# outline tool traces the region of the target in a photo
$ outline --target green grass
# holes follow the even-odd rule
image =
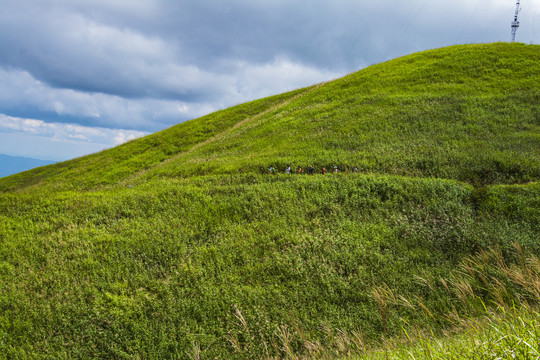
[[[455,360],[470,359],[537,359],[540,355],[540,349],[538,341],[540,334],[540,312],[529,308],[515,308],[507,310],[491,311],[485,317],[471,320],[462,319],[463,324],[459,333],[437,338],[425,336],[418,339],[413,339],[412,344],[395,345],[395,343],[389,344],[388,349],[368,351],[364,356],[351,356],[355,359],[427,359]]]
[[[155,166],[180,153],[188,151],[193,147],[231,128],[240,122],[276,107],[305,92],[307,88],[243,104],[213,113],[196,120],[183,123],[168,129],[99,153],[52,165],[32,170],[4,178],[0,182],[0,191],[16,191],[20,190],[31,191],[35,188],[39,193],[44,187],[51,188],[57,191],[64,190],[87,190],[118,183],[135,174]]]
[[[538,310],[540,299],[540,262],[537,256],[526,252],[516,243],[516,255],[519,259],[519,265],[509,265],[499,251],[484,251],[477,256],[466,259],[445,285],[453,293],[468,307],[460,312],[454,308],[449,314],[435,314],[438,318],[447,317],[453,324],[452,331],[446,333],[445,337],[437,336],[437,329],[413,328],[408,323],[403,326],[404,339],[387,342],[384,349],[367,351],[363,350],[363,355],[350,357],[356,359],[386,358],[392,359],[537,359],[540,355],[540,314]]]
[[[504,314],[489,318],[481,302],[489,305],[489,311],[519,303],[517,315],[530,320],[535,311],[527,287],[486,265],[481,270],[505,284],[505,294],[486,285],[476,274],[463,278],[469,259],[482,259],[482,254],[496,254],[511,269],[525,259],[515,249],[516,242],[528,254],[540,254],[539,47],[516,44],[493,44],[451,47],[419,53],[374,66],[335,81],[244,104],[209,115],[103,152],[0,179],[0,358],[285,358],[357,356],[379,356],[373,351],[393,339],[391,351],[419,353],[426,349],[407,340],[402,350],[404,329],[422,341],[443,341],[442,354],[455,345],[443,336],[456,329],[455,317],[504,324]],[[341,167],[338,175],[284,175],[285,165]],[[266,168],[273,164],[281,174],[268,176]],[[470,341],[485,335],[481,330]],[[355,165],[361,173],[349,171]]]
[[[181,356],[198,343],[206,357],[253,357],[267,350],[271,356],[282,353],[280,330],[301,328],[307,338],[325,345],[322,327],[362,332],[369,341],[377,342],[381,334],[399,334],[404,315],[412,323],[445,326],[415,310],[404,308],[388,312],[383,319],[372,292],[386,284],[408,298],[419,297],[430,308],[450,309],[456,305],[441,285],[433,293],[418,285],[418,277],[434,279],[447,275],[464,257],[483,248],[497,246],[509,253],[515,240],[531,251],[538,253],[538,211],[524,218],[519,212],[538,207],[539,184],[529,186],[516,193],[512,187],[486,194],[478,208],[473,187],[445,180],[349,175],[327,176],[221,176],[157,182],[140,187],[99,192],[1,196],[0,273],[2,280],[0,349],[16,357],[17,351],[36,357],[72,357],[93,358],[130,357],[157,358]],[[496,199],[512,194],[521,207],[511,211]],[[301,339],[296,334],[290,348],[296,353],[304,351]],[[239,325],[235,309],[241,312],[249,328]],[[236,351],[229,338],[241,343],[242,352]]]
[[[538,87],[540,75],[540,47],[503,44],[481,46],[461,46],[415,54],[374,66],[314,89],[286,105],[255,119],[171,163],[152,169],[142,178],[146,181],[153,176],[188,176],[212,173],[261,172],[271,163],[283,172],[287,164],[316,167],[337,165],[342,171],[357,166],[362,172],[456,179],[477,184],[504,183],[519,183],[537,180],[540,175],[540,137],[540,93]],[[527,63],[526,73],[521,67]]]
[[[146,182],[155,177],[185,177],[212,174],[263,173],[271,163],[282,173],[287,164],[304,167],[339,166],[342,171],[358,167],[360,172],[454,179],[479,185],[523,183],[539,180],[540,176],[540,94],[538,86],[540,75],[540,46],[499,43],[483,45],[463,45],[417,53],[370,67],[340,79],[316,86],[244,104],[197,119],[101,153],[9,177],[0,182],[0,191],[30,191],[38,184],[38,191],[45,185],[59,189],[90,189],[105,186],[125,185],[125,178],[134,183]]]

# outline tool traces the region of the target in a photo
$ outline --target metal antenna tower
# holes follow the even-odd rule
[[[520,11],[520,0],[517,0],[516,4],[516,8],[514,17],[514,21],[511,24],[512,43],[513,41],[514,43],[517,30],[519,28],[520,24],[518,20],[518,15]]]

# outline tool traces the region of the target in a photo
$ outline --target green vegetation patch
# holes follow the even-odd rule
[[[39,192],[44,186],[61,190],[83,190],[146,182],[153,178],[172,178],[222,174],[262,174],[271,165],[283,173],[287,165],[318,168],[338,166],[341,171],[349,171],[355,167],[364,173],[400,175],[414,177],[436,177],[468,182],[477,186],[493,184],[517,184],[538,181],[540,176],[540,46],[532,45],[497,43],[484,45],[463,45],[421,52],[370,67],[333,81],[225,109],[97,154],[11,176],[0,181],[0,191]]]
[[[383,312],[373,296],[374,289],[387,287],[407,298],[420,298],[428,308],[445,310],[458,305],[441,284],[432,291],[418,285],[418,278],[436,279],[445,275],[466,256],[489,246],[510,249],[512,241],[520,241],[528,248],[538,252],[538,212],[526,218],[511,215],[495,200],[509,193],[524,206],[535,206],[537,185],[516,191],[510,187],[487,193],[479,205],[470,186],[451,181],[394,177],[342,175],[292,176],[248,175],[204,177],[182,180],[156,181],[145,186],[89,193],[68,192],[37,195],[2,195],[0,201],[2,220],[0,227],[0,274],[2,278],[0,346],[4,354],[40,357],[183,357],[195,347],[209,357],[245,358],[267,353],[269,357],[283,354],[283,336],[290,332],[290,351],[305,352],[298,330],[310,341],[326,342],[324,328],[362,333],[367,342],[376,342],[382,334],[400,334],[403,316],[414,324],[429,324],[442,329],[445,323],[408,308]]]
[[[136,174],[173,158],[179,154],[188,151],[193,147],[201,144],[219,134],[227,131],[238,123],[259,115],[272,108],[277,107],[310,88],[306,88],[242,104],[204,116],[194,121],[188,121],[159,132],[95,154],[56,164],[31,170],[5,178],[0,181],[0,191],[15,191],[19,190],[37,192],[44,187],[49,187],[58,190],[84,190],[114,184],[125,181]]]
[[[434,177],[460,180],[479,185],[537,181],[540,177],[540,93],[540,47],[506,44],[458,46],[419,53],[370,67],[345,77],[314,88],[288,103],[247,122],[218,138],[164,165],[148,171],[141,179],[145,181],[155,176],[186,177],[206,174],[261,173],[271,164],[283,173],[287,165],[318,168],[338,166],[341,171],[349,171],[356,166],[363,173],[381,173],[420,177]],[[524,62],[530,66],[524,70]]]

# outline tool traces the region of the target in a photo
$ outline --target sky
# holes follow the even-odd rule
[[[419,51],[459,44],[511,41],[510,25],[514,17],[515,0],[152,0],[0,0],[0,154],[61,161],[96,152],[230,106],[337,78],[377,63]],[[516,41],[531,44],[540,44],[540,0],[522,0]]]

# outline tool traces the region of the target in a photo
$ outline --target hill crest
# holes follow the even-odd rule
[[[530,182],[540,178],[540,162],[536,154],[540,153],[540,114],[540,46],[516,44],[497,43],[476,45],[461,45],[417,53],[372,66],[333,81],[243,104],[195,119],[106,151],[2,179],[0,191],[24,191],[45,186],[60,189],[86,189],[152,180],[157,177],[185,177],[214,174],[248,173],[264,173],[271,164],[281,171],[289,164],[303,166],[336,166],[345,171],[357,166],[360,172],[446,178],[478,184]]]

